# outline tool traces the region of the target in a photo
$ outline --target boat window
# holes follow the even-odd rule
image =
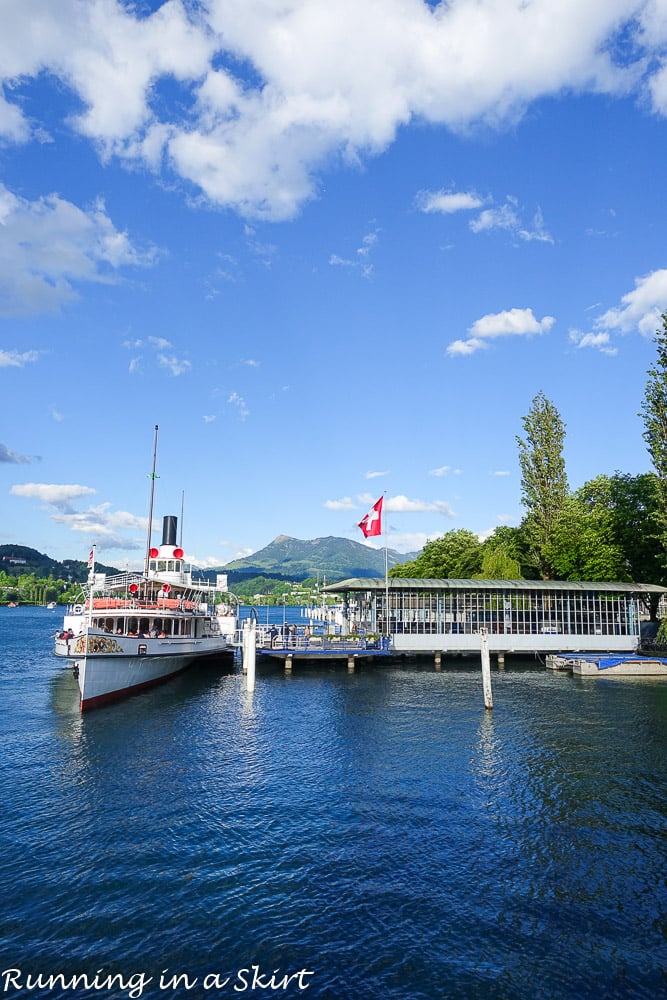
[[[182,569],[182,564],[180,560],[176,560],[174,564],[174,571],[177,573],[181,573]]]
[[[149,569],[154,572],[155,572],[157,568],[157,564],[156,560],[151,560],[149,564]]]
[[[164,560],[160,560],[159,562],[158,560],[157,568],[158,572],[165,572],[166,570],[166,561]]]

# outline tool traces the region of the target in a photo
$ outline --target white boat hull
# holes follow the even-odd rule
[[[222,636],[195,638],[185,637],[181,638],[173,637],[160,639],[107,636],[91,634],[69,641],[57,640],[56,654],[71,659],[80,690],[80,705],[82,712],[138,693],[164,681],[183,671],[202,658],[221,654],[231,649],[228,640]]]

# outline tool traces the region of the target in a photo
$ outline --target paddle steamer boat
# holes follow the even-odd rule
[[[231,601],[225,585],[193,580],[191,570],[186,570],[183,549],[176,542],[177,517],[164,517],[162,540],[159,548],[151,548],[153,491],[151,487],[148,540],[143,574],[124,573],[109,577],[94,572],[95,546],[90,554],[88,583],[83,589],[80,602],[67,608],[62,628],[55,636],[55,655],[70,660],[80,689],[80,706],[82,711],[140,692],[183,671],[196,661],[232,652],[237,621],[232,605],[215,601]],[[154,453],[152,487],[156,478]]]

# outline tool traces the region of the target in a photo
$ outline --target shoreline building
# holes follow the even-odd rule
[[[479,653],[480,631],[486,628],[490,651],[501,654],[565,651],[608,652],[633,652],[639,644],[642,619],[647,617],[650,600],[655,604],[667,589],[654,584],[538,580],[422,579],[400,578],[378,579],[354,578],[327,585],[323,592],[338,595],[343,603],[344,629],[350,631],[356,628],[389,636],[391,651],[398,653]]]

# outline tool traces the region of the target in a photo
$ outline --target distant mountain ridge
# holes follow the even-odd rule
[[[376,549],[348,539],[332,536],[303,540],[280,534],[268,545],[247,557],[232,561],[216,569],[210,569],[196,572],[198,577],[213,579],[217,573],[226,573],[230,583],[259,576],[296,582],[315,576],[333,582],[352,577],[371,578],[383,578],[385,570],[385,548]],[[30,547],[19,545],[0,545],[0,569],[9,575],[32,573],[39,577],[51,576],[57,579],[85,582],[88,576],[88,567],[86,561],[76,560],[57,561]],[[388,567],[415,559],[418,553],[400,553],[388,548]],[[96,572],[114,575],[122,571],[96,561]]]
[[[34,573],[38,577],[47,577],[51,576],[55,579],[68,580],[81,583],[86,581],[88,577],[88,566],[86,561],[78,560],[70,560],[58,561],[30,547],[19,545],[0,545],[0,570],[11,576]],[[97,562],[95,567],[97,572],[113,575],[119,573],[118,569]]]
[[[376,549],[348,539],[332,536],[303,540],[280,534],[268,545],[248,557],[231,561],[222,567],[222,572],[227,573],[230,582],[260,576],[298,581],[312,577],[325,576],[330,583],[353,577],[382,578],[385,572],[385,548]],[[414,559],[418,553],[405,554],[388,549],[388,567]]]

